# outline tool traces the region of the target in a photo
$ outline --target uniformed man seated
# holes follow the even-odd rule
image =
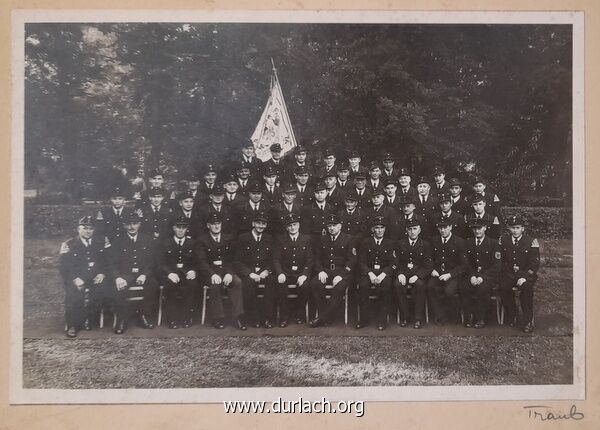
[[[268,223],[268,215],[263,211],[258,211],[253,214],[251,231],[238,235],[235,259],[235,270],[242,282],[245,313],[251,320],[254,327],[259,328],[264,324],[264,328],[272,328],[274,319],[275,289],[275,281],[273,273],[273,255],[274,241],[272,235],[265,233]],[[260,284],[264,285],[264,306],[260,307],[257,300]]]
[[[290,315],[290,307],[296,323],[302,325],[305,321],[304,311],[309,295],[309,279],[311,275],[313,263],[313,256],[311,243],[312,239],[308,234],[300,233],[300,218],[296,213],[286,215],[285,224],[287,232],[277,237],[273,254],[273,267],[277,282],[277,301],[280,313],[280,327],[287,327]],[[290,306],[288,295],[288,285],[295,285],[297,297],[294,305]]]
[[[197,260],[194,239],[187,236],[189,221],[186,217],[180,216],[175,221],[172,228],[173,234],[165,239],[157,248],[157,271],[159,280],[164,286],[165,299],[166,303],[165,309],[170,329],[176,329],[180,327],[189,328],[192,324],[192,313],[194,294],[197,287]]]
[[[65,296],[65,305],[67,329],[66,335],[71,338],[76,337],[79,329],[91,330],[93,320],[98,316],[102,300],[107,296],[106,285],[106,277],[108,266],[106,253],[110,245],[103,237],[94,234],[95,230],[95,222],[92,217],[86,216],[79,219],[77,227],[77,236],[61,244],[59,269],[64,282]]]
[[[391,309],[393,273],[396,265],[396,259],[394,255],[395,244],[393,240],[385,237],[386,224],[383,217],[375,217],[371,223],[372,236],[363,239],[358,252],[359,299],[360,315],[355,327],[360,329],[368,325],[373,315],[376,315],[378,329],[383,331],[386,327],[387,315]],[[371,303],[369,297],[372,293],[376,296],[375,303]]]
[[[466,267],[466,263],[464,255],[464,240],[452,233],[452,223],[447,220],[440,220],[437,224],[439,235],[431,239],[433,269],[426,288],[429,299],[433,309],[434,319],[436,323],[443,324],[448,322],[447,313],[448,310],[457,310],[458,306],[457,299],[458,288],[461,283]]]
[[[155,262],[154,255],[155,245],[152,238],[140,232],[141,218],[136,214],[130,214],[124,221],[125,235],[113,242],[109,253],[111,278],[114,282],[114,292],[116,308],[117,323],[114,332],[118,334],[123,334],[127,328],[127,324],[132,315],[136,315],[140,327],[147,329],[155,328],[153,324],[149,322],[148,316],[152,314],[156,306],[157,285],[154,275]]]
[[[537,273],[540,265],[540,248],[538,240],[525,234],[525,222],[520,216],[511,216],[507,221],[510,232],[510,236],[503,236],[500,240],[500,247],[502,266],[500,280],[500,291],[502,303],[506,311],[506,318],[511,326],[520,324],[524,332],[528,333],[533,331],[534,325],[533,299],[534,293],[534,287],[538,277]]]
[[[405,223],[406,235],[398,241],[396,252],[398,263],[393,286],[397,297],[401,315],[400,325],[404,327],[408,324],[409,316],[409,306],[407,294],[411,289],[414,303],[414,329],[421,329],[425,314],[426,284],[433,268],[430,246],[428,242],[420,238],[421,226],[417,218],[412,218]]]
[[[196,248],[198,257],[200,271],[204,285],[208,285],[210,298],[209,305],[214,327],[220,329],[225,327],[224,321],[223,294],[226,289],[232,303],[232,312],[236,320],[236,326],[243,331],[247,329],[244,314],[242,284],[240,279],[234,272],[235,241],[233,236],[222,231],[222,216],[217,213],[212,213],[206,222],[207,232],[199,237]]]
[[[481,328],[485,327],[485,317],[492,290],[496,284],[500,265],[500,254],[497,241],[486,236],[487,225],[483,220],[472,217],[469,221],[469,227],[473,233],[473,237],[466,240],[465,251],[467,266],[466,276],[460,287],[460,294],[462,307],[464,314],[464,325],[468,327]]]
[[[331,323],[348,287],[353,283],[357,253],[354,243],[354,238],[350,235],[342,232],[342,225],[340,217],[334,213],[327,216],[326,224],[328,234],[321,236],[319,243],[315,251],[315,266],[314,275],[310,285],[311,291],[317,302],[318,308],[318,316],[310,322],[310,327],[317,327],[323,325],[327,325]],[[326,285],[332,285],[331,289],[327,290]],[[331,296],[328,302],[327,298],[328,291]]]

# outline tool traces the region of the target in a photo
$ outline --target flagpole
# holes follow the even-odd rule
[[[297,146],[297,144],[295,136],[292,125],[291,124],[291,118],[287,109],[287,105],[282,95],[282,102],[286,117],[289,118],[290,122],[290,131],[292,136],[293,142],[293,147]],[[280,84],[277,73],[277,70],[275,66],[273,58],[271,57],[272,66],[274,75],[275,76],[275,80],[283,95],[283,91]]]

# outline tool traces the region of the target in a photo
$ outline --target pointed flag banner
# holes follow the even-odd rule
[[[290,119],[276,71],[274,68],[274,75],[271,79],[271,86],[269,99],[258,124],[254,132],[251,137],[255,150],[256,155],[260,160],[265,161],[271,157],[269,148],[272,144],[279,143],[282,148],[282,155],[294,148],[297,144],[292,128]]]

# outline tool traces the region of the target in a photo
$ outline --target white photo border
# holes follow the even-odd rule
[[[357,398],[368,401],[581,400],[585,399],[586,342],[585,291],[586,281],[585,262],[586,258],[585,191],[584,45],[584,13],[575,11],[567,12],[517,12],[398,11],[355,11],[279,10],[275,11],[239,10],[217,10],[213,11],[191,10],[126,10],[19,10],[12,12],[12,102],[10,260],[10,367],[9,398],[11,404],[108,404],[131,403],[147,404],[158,403],[215,403],[227,400],[275,400],[279,397],[290,400],[297,400],[299,396],[308,400],[320,400],[323,396],[332,401]],[[152,22],[297,23],[493,24],[571,24],[573,28],[573,72],[572,76],[573,148],[573,383],[562,385],[441,386],[363,387],[267,387],[245,388],[149,389],[23,389],[23,343],[24,159],[24,70],[25,23],[58,23],[62,22]]]

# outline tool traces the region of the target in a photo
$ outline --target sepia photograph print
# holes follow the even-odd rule
[[[11,332],[11,403],[166,403],[329,396],[333,400],[469,400],[576,399],[585,396],[585,285],[583,93],[583,15],[575,13],[222,12],[19,12],[13,14],[13,134]]]

